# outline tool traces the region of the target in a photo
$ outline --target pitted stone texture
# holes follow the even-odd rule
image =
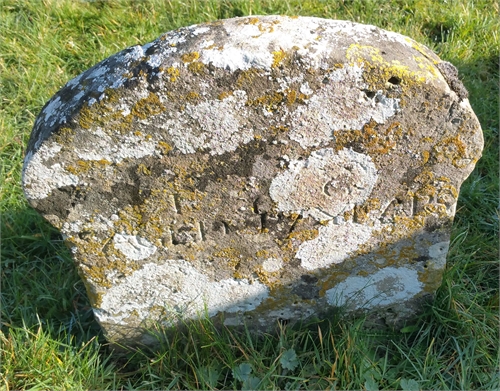
[[[371,26],[316,18],[267,16],[238,18],[184,28],[165,34],[152,43],[123,50],[72,80],[48,102],[36,120],[25,161],[23,176],[25,194],[32,205],[65,235],[88,291],[96,316],[110,340],[125,343],[150,343],[145,329],[156,323],[173,326],[181,317],[192,318],[204,313],[230,326],[246,323],[253,329],[272,329],[278,319],[295,320],[343,307],[349,312],[370,311],[389,326],[398,326],[417,313],[422,302],[431,297],[441,282],[459,188],[480,157],[483,143],[481,130],[455,68],[412,39]]]

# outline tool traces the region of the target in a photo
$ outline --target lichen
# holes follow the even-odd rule
[[[190,62],[188,65],[188,70],[195,74],[202,74],[204,71],[206,67],[204,63],[200,61],[193,61],[195,62]]]
[[[446,138],[435,144],[432,151],[432,156],[434,161],[441,163],[448,161],[451,161],[454,166],[458,168],[463,168],[470,164],[470,159],[467,153],[467,148],[466,144],[462,141],[459,134]]]
[[[286,53],[282,50],[278,50],[280,51],[274,51],[272,52],[273,56],[273,61],[272,66],[273,68],[277,67],[281,65],[286,56]]]
[[[112,164],[107,159],[100,159],[102,160],[95,161],[81,160],[77,160],[75,165],[69,165],[65,167],[66,171],[76,175],[82,173],[86,173],[91,170],[96,169],[101,169]]]
[[[82,175],[74,196],[61,191],[61,197],[71,197],[72,214],[92,209],[78,233],[78,224],[72,224],[69,241],[76,247],[76,258],[94,306],[102,305],[102,292],[117,283],[110,271],[129,276],[138,266],[115,248],[113,238],[129,235],[147,239],[156,252],[147,256],[152,265],[179,258],[210,281],[265,284],[273,295],[257,309],[264,322],[269,312],[302,301],[316,311],[328,291],[348,278],[371,277],[387,266],[397,268],[409,264],[429,292],[435,289],[441,270],[423,270],[424,246],[432,244],[433,236],[444,236],[454,213],[459,183],[447,169],[461,168],[477,158],[465,140],[474,134],[470,125],[445,124],[442,135],[434,128],[427,133],[420,131],[418,119],[404,111],[417,108],[428,121],[448,116],[447,97],[432,98],[433,89],[442,82],[430,57],[417,55],[390,62],[380,48],[353,43],[344,55],[336,45],[328,46],[328,31],[317,28],[307,45],[291,46],[290,42],[269,43],[263,57],[245,58],[239,64],[222,67],[207,60],[212,54],[216,60],[220,50],[234,50],[231,41],[210,44],[208,32],[203,48],[196,51],[186,43],[175,47],[184,35],[160,37],[170,56],[158,73],[140,65],[142,60],[129,65],[130,72],[119,71],[126,84],[91,97],[74,118],[56,132],[53,138],[78,157],[62,168],[74,175]],[[361,166],[373,169],[369,185],[356,179],[346,184],[314,172],[298,194],[313,194],[303,206],[287,208],[275,200],[295,178],[304,178],[304,172],[294,172],[271,191],[272,182],[295,165],[310,169],[312,157],[329,150],[332,155],[365,156]],[[149,144],[145,155],[118,157],[101,154],[105,159],[88,159],[82,149],[71,151],[71,145],[81,143],[86,131],[96,140],[101,136],[120,147],[122,142],[133,148]],[[304,268],[319,278],[317,286],[321,300],[309,302],[291,291],[293,284],[301,284]],[[266,40],[279,30],[278,21],[255,17],[238,20]],[[347,193],[342,209],[331,211],[332,194]],[[95,182],[104,188],[103,199],[89,197]],[[99,222],[96,213],[109,203],[114,209]],[[345,101],[357,105],[330,116]],[[381,181],[393,173],[396,187]],[[268,205],[258,207],[258,198],[272,198]],[[164,314],[165,306],[150,307],[155,314]],[[356,189],[364,189],[363,197],[355,200]],[[130,311],[129,315],[139,321],[142,313]],[[318,190],[310,185],[320,177]],[[344,115],[356,118],[342,123]],[[300,122],[307,131],[297,132]],[[320,197],[325,197],[325,204],[317,204]],[[422,236],[430,243],[416,242]],[[322,165],[319,171],[333,171]],[[210,24],[214,29],[225,22]],[[240,141],[236,136],[248,131]],[[337,258],[327,257],[337,251]],[[322,94],[334,90],[336,95]]]
[[[169,76],[169,79],[171,83],[176,82],[180,75],[180,70],[176,67],[172,66],[168,68],[167,68],[166,72]]]
[[[185,63],[190,63],[200,58],[200,56],[199,52],[193,51],[195,52],[184,53],[186,54],[181,55],[181,60]]]
[[[161,102],[158,96],[150,91],[148,97],[141,99],[133,106],[131,111],[132,115],[140,119],[146,119],[158,114],[166,110],[165,106]]]
[[[427,80],[437,78],[437,74],[433,65],[424,66],[417,71],[412,71],[407,65],[401,65],[396,59],[389,63],[383,57],[379,49],[372,46],[365,46],[358,44],[351,44],[346,52],[346,59],[353,65],[362,66],[364,70],[363,73],[363,79],[368,85],[368,89],[373,91],[382,90],[386,90],[390,91],[394,86],[401,86],[403,93],[403,97],[407,93],[416,85],[423,85]],[[406,104],[403,99],[402,104]]]
[[[384,155],[397,148],[404,134],[402,126],[398,120],[385,125],[379,124],[373,119],[363,126],[362,130],[346,130],[334,131],[335,147],[337,151],[354,146],[360,148],[372,157],[376,155]]]

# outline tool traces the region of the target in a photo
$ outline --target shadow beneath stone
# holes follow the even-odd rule
[[[63,332],[68,340],[72,338],[78,343],[87,341],[96,336],[102,340],[103,336],[101,329],[95,318],[83,284],[72,259],[70,251],[64,243],[60,233],[31,208],[25,208],[3,213],[0,221],[1,243],[2,320],[2,332],[7,333],[10,327],[28,327],[45,326],[56,336]]]

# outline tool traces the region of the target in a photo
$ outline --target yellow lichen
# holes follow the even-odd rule
[[[251,69],[241,71],[238,76],[237,80],[236,81],[236,86],[239,88],[247,86],[252,83],[255,78],[261,74],[261,71],[258,70],[254,68],[249,68]]]
[[[287,237],[287,239],[294,239],[299,241],[302,242],[314,239],[315,238],[319,235],[319,233],[318,229],[308,229],[306,230],[302,230],[292,231]]]
[[[276,91],[268,95],[263,95],[257,98],[249,100],[245,103],[249,106],[261,106],[265,107],[269,111],[276,111],[281,103],[283,102],[285,98],[283,93]]]
[[[68,127],[61,127],[57,132],[55,136],[55,139],[58,144],[67,144],[71,143],[75,134],[74,130]]]
[[[241,254],[238,250],[232,247],[227,247],[211,254],[215,257],[222,258],[227,262],[227,266],[231,268],[235,268],[240,263],[242,259]]]
[[[392,80],[398,81],[394,84],[400,84],[404,91],[416,84],[422,85],[426,80],[435,78],[436,73],[432,66],[423,70],[415,71],[411,71],[409,67],[401,64],[395,60],[388,62],[381,56],[380,49],[370,46],[366,46],[358,44],[352,44],[347,50],[346,57],[352,66],[356,65],[364,67],[363,78],[368,85],[370,90],[384,90],[389,88],[387,83]]]
[[[199,59],[200,55],[199,53],[195,51],[195,52],[186,53],[182,55],[181,56],[181,60],[185,63],[189,63]]]
[[[434,173],[431,171],[424,171],[422,172],[414,178],[414,182],[417,183],[422,184],[426,184],[432,182],[434,179]]]
[[[76,175],[81,173],[85,173],[93,169],[101,169],[111,164],[112,163],[105,159],[99,160],[77,160],[75,165],[70,165],[65,168],[68,172]]]
[[[180,75],[180,71],[178,68],[171,66],[166,71],[170,78],[169,77],[170,82],[175,82]]]
[[[204,71],[205,67],[205,64],[200,61],[196,61],[188,64],[188,70],[196,74],[200,74]]]
[[[139,164],[136,171],[137,173],[138,174],[149,175],[147,176],[151,175],[151,171],[148,167],[141,163],[142,164]]]
[[[193,103],[198,101],[201,97],[200,96],[197,92],[190,91],[190,92],[186,94],[185,99],[185,100],[189,102],[193,102]]]
[[[142,119],[146,119],[154,115],[160,114],[162,112],[166,110],[165,106],[161,102],[157,95],[151,92],[150,91],[148,97],[141,99],[133,106],[131,111],[132,115],[138,118]]]
[[[166,142],[162,141],[160,141],[159,140],[158,145],[161,149],[161,151],[163,155],[167,155],[173,148],[171,145]]]
[[[335,148],[338,150],[342,149],[353,144],[361,144],[364,149],[371,155],[378,154],[386,154],[395,149],[399,141],[403,135],[401,124],[397,122],[390,123],[385,130],[379,129],[383,126],[371,119],[370,122],[364,125],[362,130],[333,131],[336,142]]]
[[[279,274],[280,275],[279,271],[273,272],[268,272],[264,270],[262,266],[258,266],[254,269],[254,273],[257,275],[259,280],[264,284],[273,290],[276,287],[282,286],[281,285],[279,278]]]
[[[448,137],[442,140],[434,146],[433,151],[433,155],[437,162],[441,163],[447,161],[451,161],[454,166],[459,168],[463,168],[469,164],[469,160],[467,158],[467,147],[465,143],[460,139],[460,134],[452,137]]]
[[[430,156],[430,152],[428,151],[422,151],[422,164],[425,165],[429,160]]]
[[[273,60],[272,67],[274,68],[280,66],[284,59],[285,59],[286,53],[282,50],[278,50],[280,51],[274,51],[272,52],[273,56]]]
[[[233,92],[231,91],[225,91],[221,92],[218,96],[219,101],[220,100],[223,100],[228,97],[233,95]]]

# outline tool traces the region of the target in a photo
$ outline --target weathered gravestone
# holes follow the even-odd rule
[[[149,44],[131,47],[109,58],[69,82],[46,105],[36,120],[24,165],[24,190],[31,205],[64,234],[88,291],[95,315],[110,340],[125,343],[153,343],[145,330],[157,323],[166,325],[207,312],[216,322],[259,329],[271,329],[279,319],[292,321],[326,313],[339,307],[350,313],[367,311],[382,324],[398,327],[415,315],[440,285],[459,188],[482,153],[482,132],[453,65],[442,61],[427,48],[406,37],[366,25],[314,18],[269,16],[237,18],[183,28],[166,34]]]

